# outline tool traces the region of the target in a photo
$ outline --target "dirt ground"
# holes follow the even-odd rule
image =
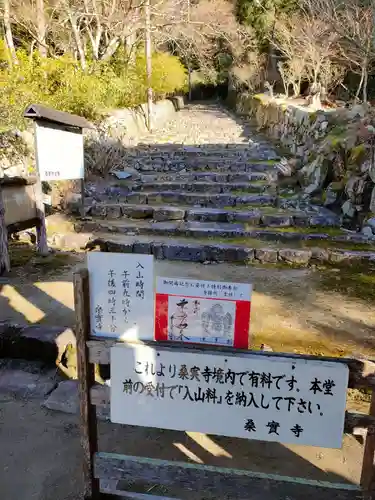
[[[375,318],[372,297],[366,293],[367,287],[358,287],[358,279],[363,273],[359,270],[349,277],[340,269],[286,269],[217,265],[156,261],[156,275],[163,276],[251,282],[254,288],[251,323],[251,345],[256,348],[264,341],[275,350],[342,355],[349,353],[373,354]],[[189,460],[202,463],[337,482],[358,483],[363,449],[359,442],[352,436],[345,436],[343,449],[336,450],[239,440],[200,434],[121,426],[101,422],[101,450],[166,459]],[[0,395],[0,480],[2,500],[67,500],[80,498],[81,484],[81,470],[78,420],[76,416],[50,411],[41,407],[42,401],[22,401]],[[11,275],[0,280],[0,301],[1,319],[21,323],[33,323],[70,326],[74,323],[72,271],[84,263],[84,254],[72,254],[51,262],[42,273],[34,261],[19,269],[15,267]],[[348,398],[348,407],[366,411],[367,397],[359,392]],[[153,494],[174,494],[180,493],[151,486]],[[189,499],[202,498],[189,492]]]
[[[125,454],[195,462],[234,468],[242,468],[266,473],[290,475],[325,481],[355,483],[359,480],[361,447],[353,437],[345,437],[343,449],[335,450],[257,442],[193,433],[186,433],[100,423],[100,450]],[[79,435],[78,418],[74,415],[52,412],[41,407],[41,401],[22,401],[0,395],[0,440],[1,444],[0,465],[1,500],[78,500],[82,491],[81,472],[81,453]],[[158,486],[149,485],[143,490],[152,489],[153,494],[174,496],[180,494],[179,498],[202,499],[202,493],[184,492]],[[135,488],[135,484],[129,483],[126,488]]]

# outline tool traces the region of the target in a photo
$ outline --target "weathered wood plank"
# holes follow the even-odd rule
[[[37,181],[35,185],[35,194],[36,214],[38,221],[36,228],[37,236],[37,249],[40,254],[44,255],[48,255],[49,251],[47,241],[47,235],[45,217],[45,213],[43,196],[38,161],[38,151],[37,138],[36,121],[34,124],[34,136],[35,152],[37,177]]]
[[[99,500],[100,496],[100,492],[99,481],[94,477],[93,468],[93,457],[98,448],[96,409],[91,403],[90,389],[95,383],[95,374],[94,365],[90,364],[88,358],[88,350],[86,342],[90,332],[89,287],[88,271],[84,269],[74,273],[74,296],[76,320],[77,364],[77,371],[79,383],[80,423],[81,442],[83,450],[84,495],[84,500]]]
[[[290,354],[291,353],[281,353],[262,351],[253,351],[236,349],[227,347],[217,346],[210,347],[190,344],[174,344],[169,342],[157,343],[153,341],[143,341],[141,344],[161,347],[164,349],[174,349],[180,352],[189,352],[194,351],[208,353],[212,352],[216,354],[221,352],[227,354],[239,354],[247,356],[280,357],[291,359],[313,360],[320,361],[328,361],[346,364],[349,368],[349,388],[375,388],[375,362],[365,359],[339,358],[319,356]],[[110,363],[110,348],[118,341],[112,340],[95,340],[91,339],[87,342],[89,349],[89,358],[91,363],[101,364],[105,365]],[[130,344],[136,344],[135,341]]]
[[[358,495],[359,489],[356,485],[294,478],[271,474],[257,473],[251,471],[225,468],[197,464],[153,459],[142,457],[136,457],[105,453],[96,453],[94,460],[95,477],[106,479],[130,480],[136,478],[140,481],[168,486],[175,485],[186,489],[187,499],[189,495],[189,490],[205,492],[205,498],[222,498],[241,499],[248,498],[251,490],[251,500],[264,500],[266,494],[268,500],[280,500],[280,498],[304,498],[304,500],[330,500],[334,499],[341,500],[355,499]]]
[[[369,427],[366,437],[363,458],[362,464],[361,479],[361,485],[365,491],[369,492],[373,496],[375,496],[375,466],[374,462],[375,452],[375,424]],[[373,390],[372,394],[369,414],[368,417],[371,418],[375,418],[375,393]]]
[[[177,500],[179,499],[162,496],[155,495],[144,493],[139,493],[135,492],[125,491],[121,489],[121,482],[117,481],[107,481],[101,480],[101,500],[115,500],[115,498],[129,498],[135,500]]]

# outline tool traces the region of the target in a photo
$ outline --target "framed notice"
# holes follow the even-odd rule
[[[100,337],[118,338],[124,340],[154,340],[154,281],[153,256],[149,255],[92,252],[88,254],[87,259],[90,289],[90,312],[91,334]]]
[[[159,345],[151,346],[125,344],[118,344],[111,348],[111,420],[116,423],[204,433],[284,443],[340,448],[342,444],[348,377],[348,367],[345,363],[316,360],[308,360],[278,356],[264,356],[245,352],[229,353],[206,350],[194,351],[183,345],[165,348]]]
[[[249,338],[251,299],[252,288],[250,284],[220,282],[158,277],[156,283],[155,326],[155,340],[161,341],[165,340],[230,346],[247,349],[249,345]]]
[[[84,179],[84,150],[82,130],[70,129],[66,126],[53,123],[43,123],[36,121],[35,131],[36,135],[36,148],[37,164],[41,181],[52,181],[61,180],[80,179]]]

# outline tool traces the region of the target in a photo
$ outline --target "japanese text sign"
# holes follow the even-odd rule
[[[72,179],[84,179],[84,155],[83,136],[81,130],[67,130],[67,127],[56,124],[43,124],[36,122],[36,148],[37,162],[40,178],[43,181],[65,180]]]
[[[248,348],[249,338],[251,295],[252,288],[250,284],[232,283],[158,277],[156,284],[155,324],[155,339],[160,341],[167,340],[233,346],[239,348]]]
[[[118,344],[111,348],[111,421],[117,423],[205,433],[285,443],[291,443],[334,448],[340,448],[342,443],[348,376],[348,367],[342,363],[271,356],[262,356],[249,353],[225,353],[192,351],[182,346],[176,349],[141,345]]]
[[[133,339],[154,339],[154,289],[153,256],[147,255],[92,252],[88,254],[88,267],[90,283],[90,306],[91,334],[97,336],[120,338],[126,340]]]

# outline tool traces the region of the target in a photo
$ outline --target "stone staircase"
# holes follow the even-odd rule
[[[94,237],[87,246],[92,249],[97,245],[104,250],[126,252],[152,253],[158,258],[204,262],[249,262],[276,263],[281,261],[291,264],[304,265],[315,262],[344,262],[375,261],[375,248],[360,235],[340,229],[341,218],[324,207],[311,204],[308,198],[291,188],[275,189],[276,167],[279,158],[274,149],[264,140],[248,140],[235,144],[204,144],[189,146],[178,144],[139,144],[136,148],[127,150],[125,171],[132,172],[131,177],[123,180],[113,178],[100,186],[94,183],[87,184],[87,194],[91,201],[87,209],[87,217],[76,224],[76,230],[93,233]]]

